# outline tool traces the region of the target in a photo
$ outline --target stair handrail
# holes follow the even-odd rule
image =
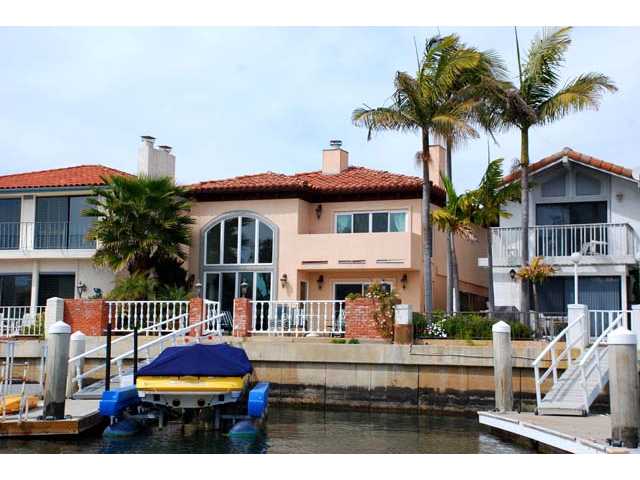
[[[581,385],[583,392],[583,397],[585,412],[588,413],[592,398],[590,398],[592,393],[588,391],[587,379],[595,369],[598,373],[599,391],[602,391],[605,385],[604,379],[608,372],[603,372],[601,364],[602,359],[607,352],[599,348],[604,342],[608,335],[616,328],[622,325],[623,319],[626,313],[623,311],[616,316],[614,320],[610,322],[608,326],[600,335],[582,357],[578,365],[581,372]],[[596,363],[589,365],[594,358]]]
[[[138,347],[138,354],[149,349],[159,343],[162,351],[165,342],[172,341],[173,345],[177,345],[177,341],[178,337],[184,337],[188,332],[215,321],[219,325],[223,314],[219,313],[212,317],[208,317],[204,319],[181,328],[170,333],[164,336],[159,337]],[[115,357],[112,359],[112,363],[116,363],[118,370],[118,376],[121,381],[123,374],[123,360],[130,356],[135,352],[132,348],[131,350]],[[219,327],[211,330],[210,333],[220,334],[220,330]],[[149,357],[147,354],[146,364],[150,363]]]
[[[584,338],[585,334],[584,328],[581,327],[584,320],[584,313],[581,314],[564,328],[542,351],[532,363],[534,369],[536,393],[536,400],[538,408],[541,408],[542,401],[541,386],[551,373],[554,386],[558,380],[557,369],[561,361],[566,357],[568,365],[572,365],[572,361],[571,351],[576,344],[585,345],[586,339]],[[550,352],[551,356],[551,362],[549,366],[541,376],[539,370],[540,364]],[[580,326],[580,335],[576,335],[570,343],[568,335],[569,331],[576,326]],[[565,349],[557,356],[555,347],[564,336],[565,340]]]
[[[70,369],[75,369],[75,374],[72,378],[72,382],[76,383],[79,389],[82,389],[82,379],[83,379],[92,374],[105,368],[106,362],[83,372],[80,361],[102,350],[106,350],[107,343],[105,343],[86,351],[79,355],[70,358],[68,364]],[[157,323],[153,325],[139,330],[138,335],[142,334],[148,331],[155,330],[160,326],[166,323],[178,321],[184,319],[188,320],[188,313],[182,313],[176,316]],[[130,333],[112,340],[111,344],[112,346],[123,341],[133,339],[134,332]],[[114,363],[113,358],[110,363]]]

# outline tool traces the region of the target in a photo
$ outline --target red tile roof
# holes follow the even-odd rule
[[[0,176],[0,190],[17,189],[55,188],[74,187],[91,187],[104,185],[103,177],[107,178],[113,176],[131,176],[128,173],[104,166],[100,165],[83,165],[78,166],[23,173]]]
[[[274,192],[308,194],[348,194],[371,193],[421,193],[422,183],[421,178],[361,167],[352,166],[337,174],[328,175],[318,171],[287,175],[270,172],[202,182],[187,187],[195,193],[228,193],[251,192]],[[433,186],[434,195],[444,195],[444,191],[439,187]]]
[[[589,156],[566,147],[561,151],[543,158],[529,166],[529,172],[533,173],[541,169],[559,161],[565,156],[576,162],[595,168],[632,179],[634,179],[631,169],[601,160],[595,157]],[[516,170],[503,178],[504,183],[508,183],[517,179],[520,177],[520,171]]]

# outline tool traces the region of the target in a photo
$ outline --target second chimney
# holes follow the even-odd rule
[[[322,173],[328,175],[332,175],[340,173],[348,168],[348,152],[342,149],[342,142],[339,140],[330,140],[330,149],[324,149],[322,156]]]
[[[163,145],[158,148],[154,147],[155,138],[150,136],[142,136],[142,143],[139,148],[138,153],[138,175],[145,176],[153,178],[168,177],[175,181],[175,157],[171,152],[171,146]]]

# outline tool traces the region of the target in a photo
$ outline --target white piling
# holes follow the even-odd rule
[[[509,325],[503,321],[499,321],[492,326],[494,379],[495,381],[495,409],[500,412],[513,411],[512,373],[512,358],[511,329]]]
[[[44,405],[43,414],[45,418],[64,419],[66,393],[71,327],[67,324],[61,321],[57,321],[48,328],[47,335],[47,355],[45,366]]]
[[[612,441],[621,442],[622,446],[629,448],[637,448],[640,423],[640,413],[639,384],[637,364],[637,336],[625,327],[619,327],[608,335],[609,379]]]
[[[81,359],[69,366],[67,382],[66,395],[69,399],[78,389],[78,385],[75,378],[78,373],[83,371],[84,365],[84,359]],[[75,331],[70,337],[70,341],[69,358],[71,358],[84,354],[86,350],[86,336],[80,331]]]

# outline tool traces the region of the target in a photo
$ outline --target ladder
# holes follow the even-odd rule
[[[557,336],[548,345],[533,362],[535,376],[537,411],[538,415],[576,415],[583,416],[588,414],[590,407],[609,381],[608,348],[606,342],[609,333],[623,324],[624,312],[620,312],[609,324],[588,348],[582,348],[589,343],[584,337],[586,333],[582,327],[583,317],[579,317],[570,324]],[[550,377],[552,381],[552,386],[543,398],[541,392],[541,386]],[[549,356],[551,357],[550,366],[540,375],[541,363]],[[557,355],[557,348],[561,340],[565,340],[565,349]],[[566,367],[563,373],[559,374],[558,368],[562,362],[566,362]],[[573,353],[576,349],[580,350],[579,356],[574,360]],[[580,329],[580,333],[573,335],[577,330]]]

